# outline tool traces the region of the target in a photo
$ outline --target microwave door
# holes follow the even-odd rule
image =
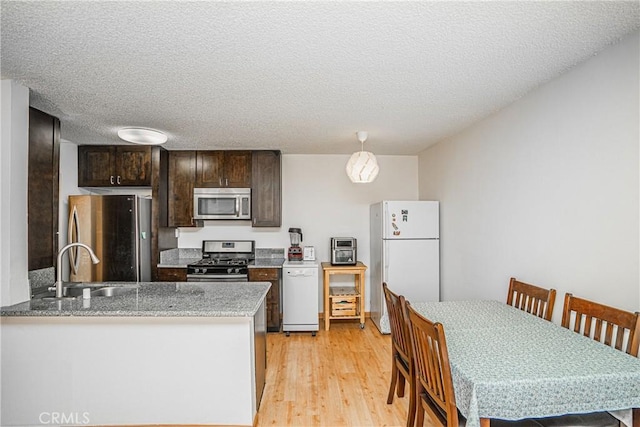
[[[208,197],[201,197],[198,198],[197,212],[199,217],[203,219],[214,218],[232,218],[238,216],[238,203],[236,197],[226,197],[222,196]]]

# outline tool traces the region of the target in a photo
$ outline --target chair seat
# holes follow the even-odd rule
[[[607,412],[596,412],[598,413],[579,414],[563,415],[565,416],[543,418],[537,419],[543,427],[619,427],[620,423],[619,420]]]

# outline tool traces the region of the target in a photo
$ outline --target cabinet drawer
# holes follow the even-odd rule
[[[342,295],[340,296],[332,296],[332,304],[337,304],[341,305],[348,304],[352,304],[355,306],[357,298],[356,296],[346,296]]]
[[[158,268],[157,271],[158,281],[171,281],[169,282],[177,281],[181,282],[186,281],[187,272],[186,268]]]
[[[356,311],[355,306],[351,308],[343,307],[337,308],[334,304],[332,311],[332,315],[333,317],[340,316],[354,316],[356,315]]]
[[[355,316],[357,309],[357,302],[355,296],[340,296],[332,298],[331,306],[332,310],[332,316]]]
[[[274,268],[250,268],[248,271],[249,281],[265,281],[278,280],[278,269]]]

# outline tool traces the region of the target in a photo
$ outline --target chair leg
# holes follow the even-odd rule
[[[408,411],[407,427],[414,427],[414,425],[416,414],[416,388],[414,378],[409,381],[410,393],[410,399]]]
[[[387,402],[389,404],[393,403],[394,394],[396,386],[397,378],[399,374],[395,359],[395,355],[392,355],[392,364],[391,381],[388,395]]]
[[[403,374],[398,370],[398,375],[397,394],[398,397],[404,397],[405,387],[405,378]]]
[[[423,427],[424,425],[424,416],[425,412],[424,408],[420,402],[416,405],[416,420],[415,427]]]

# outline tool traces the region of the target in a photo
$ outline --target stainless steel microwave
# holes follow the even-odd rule
[[[336,265],[355,265],[357,262],[357,241],[355,238],[347,237],[337,237],[335,238],[331,238],[331,264]]]
[[[199,220],[218,220],[222,219],[237,220],[247,220],[251,219],[251,192],[250,188],[194,188],[194,219]]]

